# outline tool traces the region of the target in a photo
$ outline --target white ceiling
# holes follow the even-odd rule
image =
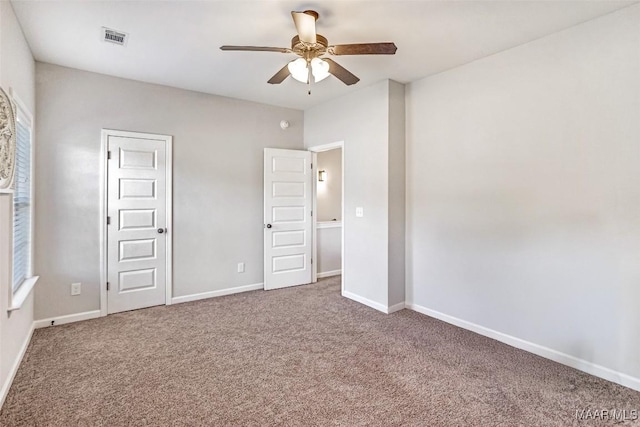
[[[292,108],[303,109],[387,78],[406,83],[542,37],[632,4],[637,1],[392,1],[325,1],[305,2],[272,0],[250,1],[29,1],[13,0],[13,6],[36,60],[121,77]],[[317,23],[318,32],[328,38],[330,44],[394,41],[398,47],[397,55],[332,57],[362,79],[357,85],[347,87],[332,76],[313,87],[311,95],[307,95],[306,86],[288,77],[282,85],[269,85],[266,81],[295,55],[265,52],[221,52],[219,46],[225,44],[288,47],[295,32],[290,10],[316,9],[321,15]],[[126,48],[100,41],[103,26],[130,33],[130,39]]]

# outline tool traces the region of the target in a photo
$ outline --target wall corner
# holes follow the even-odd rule
[[[388,138],[388,218],[389,222],[388,231],[388,307],[397,306],[405,302],[405,243],[406,229],[405,212],[406,208],[405,137],[405,85],[392,80],[388,80],[389,87],[388,110],[389,131]]]

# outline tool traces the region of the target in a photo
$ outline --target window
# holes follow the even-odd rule
[[[31,237],[32,221],[31,161],[32,139],[32,125],[30,117],[22,108],[18,107],[16,125],[16,156],[13,204],[14,211],[13,222],[13,289],[14,293],[27,279],[32,277],[31,258],[31,251],[32,241]]]

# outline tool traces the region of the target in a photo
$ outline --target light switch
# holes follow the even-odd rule
[[[363,207],[356,207],[356,217],[363,217],[364,215],[363,211]]]

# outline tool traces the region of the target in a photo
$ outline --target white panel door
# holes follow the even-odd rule
[[[107,229],[107,274],[108,288],[107,307],[108,313],[112,313],[166,304],[166,253],[167,249],[166,174],[166,140],[108,135],[107,148],[109,150],[107,192],[107,214],[109,219]]]
[[[311,283],[312,227],[312,176],[311,153],[306,151],[275,149],[265,149],[264,158],[264,245],[265,262],[264,287],[266,290]]]

